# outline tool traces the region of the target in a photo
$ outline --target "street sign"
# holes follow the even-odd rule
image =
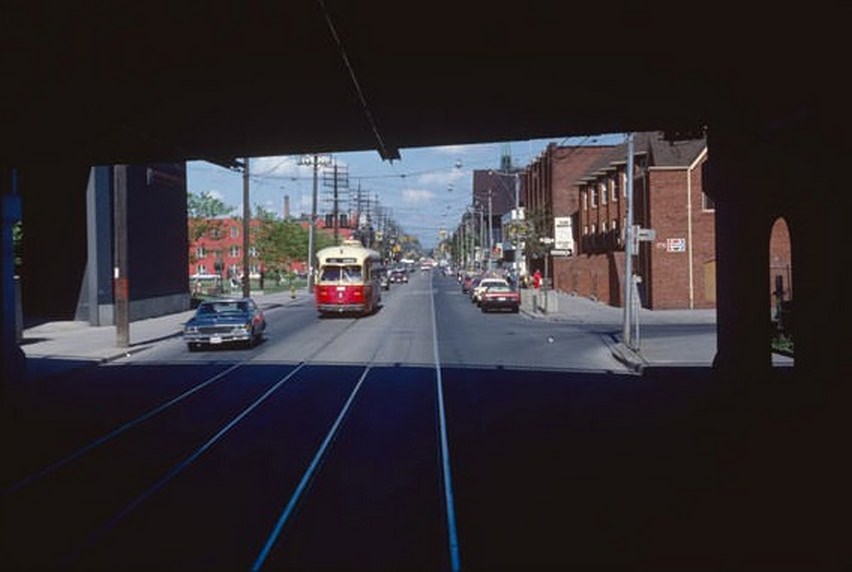
[[[651,242],[655,240],[656,234],[654,229],[636,228],[636,234],[637,240],[641,242]]]
[[[573,250],[571,249],[552,249],[550,252],[551,255],[554,256],[568,257],[573,255]]]
[[[542,243],[547,245],[555,243],[555,239],[550,237],[540,237],[539,240]]]

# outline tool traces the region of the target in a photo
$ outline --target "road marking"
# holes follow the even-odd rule
[[[460,559],[454,505],[454,497],[451,479],[450,460],[442,385],[441,365],[438,344],[434,294],[434,290],[431,290],[430,300],[431,304],[431,314],[433,345],[433,351],[436,373],[437,400],[443,476],[445,494],[448,536],[452,572],[458,572],[460,568]],[[430,273],[430,286],[432,282],[432,277]]]

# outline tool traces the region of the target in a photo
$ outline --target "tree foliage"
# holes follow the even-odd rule
[[[256,218],[260,221],[256,228],[253,241],[258,254],[258,258],[268,272],[278,272],[285,273],[290,272],[293,261],[304,261],[307,257],[309,241],[309,229],[304,227],[299,221],[283,220],[259,206],[256,206]],[[332,245],[333,239],[322,233],[315,233],[315,250]]]
[[[209,192],[194,193],[187,192],[187,214],[192,224],[190,228],[192,242],[197,241],[212,229],[222,226],[221,218],[231,214],[235,211],[235,207],[227,205],[220,199]]]

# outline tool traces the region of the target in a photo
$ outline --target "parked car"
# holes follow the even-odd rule
[[[266,321],[263,312],[252,298],[209,299],[199,304],[194,315],[184,326],[183,337],[189,350],[193,351],[203,346],[207,346],[237,343],[252,347],[260,340],[266,328]]]
[[[504,309],[515,313],[519,313],[520,303],[520,292],[507,284],[494,284],[487,287],[481,292],[479,305],[482,312],[485,313],[494,310]]]
[[[496,285],[501,285],[510,286],[506,280],[502,278],[491,277],[481,278],[478,284],[474,285],[471,294],[471,301],[474,303],[479,304],[481,300],[481,293],[487,288]]]

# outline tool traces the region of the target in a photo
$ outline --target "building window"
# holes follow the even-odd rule
[[[205,258],[206,256],[206,249],[202,246],[198,246],[196,249],[196,258],[201,259]]]
[[[584,225],[583,230],[583,235],[585,236],[589,234],[589,229],[588,225]]]
[[[608,194],[606,186],[607,186],[605,181],[600,184],[600,192],[601,204],[606,206],[607,202]]]
[[[250,266],[250,274],[256,275],[260,273],[259,266],[255,264]]]
[[[240,270],[239,266],[235,264],[231,264],[229,267],[228,272],[229,272],[229,276],[235,277],[240,275]]]
[[[613,203],[617,202],[621,187],[621,183],[620,185],[622,174],[617,172],[612,179],[612,201]]]
[[[230,234],[231,238],[235,238],[239,237],[239,228],[235,226],[231,226],[233,227],[230,227]]]
[[[584,211],[588,211],[588,191],[583,189],[582,194],[582,207]]]
[[[212,240],[218,240],[221,238],[222,234],[221,229],[217,227],[213,227],[209,232],[209,235]]]
[[[590,190],[591,196],[591,207],[596,209],[597,205],[597,188],[593,186]]]
[[[597,233],[597,227],[596,223],[592,223],[591,228],[591,234],[594,235]]]
[[[622,196],[627,197],[626,173],[622,173],[619,178],[621,182],[622,190]]]
[[[257,250],[255,246],[250,246],[249,249],[249,255],[252,257],[256,257],[257,255]]]
[[[202,274],[207,274],[207,270],[206,265],[202,264],[197,264],[196,269],[197,274],[204,275]]]
[[[240,247],[235,245],[231,245],[229,249],[229,256],[232,257],[239,257],[240,255]]]
[[[711,211],[715,210],[715,202],[712,197],[703,192],[702,191],[702,209],[706,211]]]

